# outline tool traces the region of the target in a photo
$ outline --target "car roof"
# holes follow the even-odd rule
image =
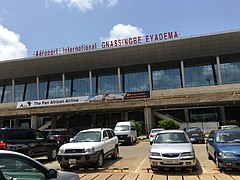
[[[162,128],[155,128],[151,129],[151,131],[156,130],[165,130]]]
[[[113,130],[110,128],[90,128],[92,129],[88,129],[80,131],[80,132],[84,132],[97,131],[109,130]]]
[[[186,133],[182,130],[162,130],[164,131],[160,131],[159,133]]]
[[[216,129],[213,131],[218,132],[240,132],[240,129],[236,129],[238,128],[234,129]]]

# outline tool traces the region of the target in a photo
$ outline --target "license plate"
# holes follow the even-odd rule
[[[190,141],[195,141],[195,138],[190,138]]]
[[[198,134],[192,134],[192,136],[198,136]]]
[[[164,160],[164,163],[169,164],[178,164],[180,162],[177,160]]]
[[[69,164],[76,164],[76,159],[69,159]]]

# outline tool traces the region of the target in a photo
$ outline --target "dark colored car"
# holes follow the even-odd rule
[[[70,130],[64,129],[45,129],[47,130],[43,130],[48,134],[46,135],[50,138],[48,139],[53,139],[57,141],[58,141],[59,145],[60,146],[66,143],[70,142],[70,138],[73,138],[74,136],[74,132]]]
[[[188,136],[191,142],[194,143],[200,142],[201,143],[205,143],[205,139],[203,138],[205,138],[204,133],[200,128],[196,127],[187,127],[189,128],[184,128],[184,130]]]
[[[45,134],[45,133],[39,130],[28,128],[0,128],[0,149],[3,150],[7,150],[16,151],[27,155],[31,157],[36,157],[47,156],[49,160],[53,160],[56,159],[58,151],[59,146],[57,141],[49,139]]]
[[[215,130],[211,131],[208,138],[206,142],[206,148],[208,155],[208,159],[212,159],[216,162],[216,167],[221,168],[240,168],[240,129],[228,129],[224,130]]]

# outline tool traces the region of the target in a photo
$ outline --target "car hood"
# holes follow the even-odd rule
[[[182,143],[166,144],[168,143],[158,144],[154,143],[151,148],[151,151],[154,152],[167,153],[171,152],[171,153],[188,152],[192,152],[193,150],[193,148],[191,144],[189,143]]]
[[[219,143],[217,146],[220,151],[230,152],[234,152],[238,154],[240,154],[240,143]]]
[[[58,178],[57,176],[56,180],[79,180],[80,179],[79,176],[75,173],[63,171],[58,171]]]
[[[91,147],[95,147],[95,148],[99,146],[100,146],[101,142],[70,142],[72,143],[67,143],[61,146],[60,148],[63,149],[81,149]]]

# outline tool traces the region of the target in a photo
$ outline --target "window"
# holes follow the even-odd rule
[[[11,155],[11,156],[5,155],[0,157],[1,161],[0,162],[0,169],[5,179],[16,179],[35,180],[45,180],[45,175],[36,164],[36,166],[33,164],[36,162],[31,161],[28,159],[15,156]]]
[[[130,73],[124,74],[124,88],[125,92],[131,92],[144,91],[149,90],[149,79],[148,72],[138,72],[134,73]]]
[[[41,140],[45,139],[45,136],[43,135],[44,134],[39,131],[35,131],[36,138],[37,140]]]
[[[34,135],[33,131],[26,129],[7,129],[6,134],[6,139],[11,140],[22,140],[35,139],[35,135]]]

